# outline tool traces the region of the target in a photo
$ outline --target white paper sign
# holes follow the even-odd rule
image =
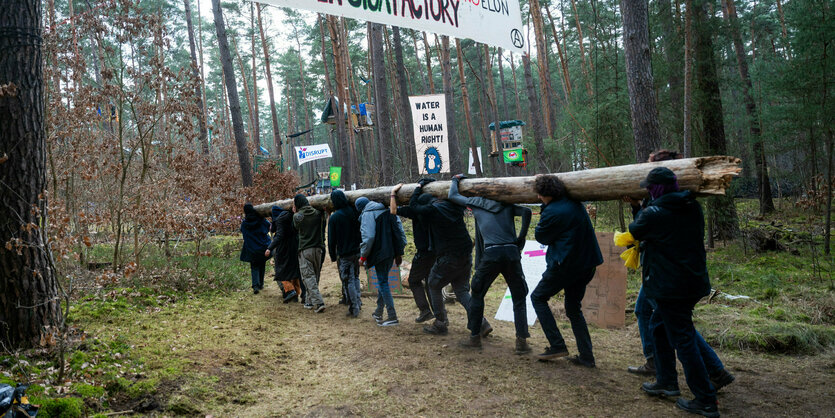
[[[445,97],[442,93],[433,95],[411,96],[409,98],[414,130],[414,136],[418,168],[421,175],[427,174],[446,173],[450,171],[449,162],[448,132]]]
[[[529,291],[526,297],[526,313],[528,326],[532,326],[536,321],[537,317],[532,305],[530,296],[540,281],[547,267],[546,256],[547,246],[538,243],[532,240],[527,240],[522,255],[521,263],[523,271]],[[511,293],[507,289],[495,316],[495,319],[499,320],[513,322],[514,320]]]
[[[474,175],[477,174],[475,164],[473,157],[472,148],[468,148],[469,152],[469,163],[468,174]],[[480,164],[483,164],[482,154],[481,151],[481,147],[477,147],[477,151],[479,159]]]
[[[328,144],[317,144],[319,145],[298,146],[294,147],[295,149],[299,166],[307,162],[325,158],[331,158],[332,154]]]
[[[431,32],[456,38],[468,38],[475,41],[496,46],[519,53],[524,52],[525,44],[519,1],[515,0],[256,0],[262,3],[358,19],[373,22]]]

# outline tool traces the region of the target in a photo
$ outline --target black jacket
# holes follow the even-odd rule
[[[298,259],[298,237],[297,232],[293,226],[292,221],[293,214],[289,211],[279,209],[279,213],[273,217],[274,233],[272,241],[268,248],[273,252],[275,260],[275,276],[277,280],[284,281],[288,281],[301,278],[300,273]]]
[[[331,193],[331,200],[335,210],[330,216],[328,222],[328,250],[331,261],[335,261],[339,257],[345,257],[358,255],[360,246],[360,223],[358,217],[359,215],[354,207],[350,204],[342,191],[338,190]]]
[[[392,259],[395,257],[403,255],[406,242],[405,243],[402,227],[397,221],[396,216],[387,211],[375,218],[375,237],[367,262],[368,266],[374,266],[383,261]]]
[[[410,205],[406,206],[401,206],[397,208],[397,215],[403,217],[407,218],[412,220],[413,230],[413,239],[415,247],[418,252],[428,252],[433,251],[430,234],[430,229],[426,220],[424,220],[422,216],[418,216],[411,206],[414,201],[416,205],[418,195],[413,193],[410,200]]]
[[[706,253],[704,247],[704,219],[701,206],[688,190],[666,194],[648,203],[647,207],[639,212],[637,217],[629,226],[629,230],[635,239],[639,240],[642,251],[643,285],[648,297],[655,298],[700,298],[710,293],[709,277],[706,265]]]
[[[592,224],[586,211],[581,203],[567,198],[561,198],[542,206],[540,220],[535,229],[535,238],[539,243],[549,245],[546,255],[547,269],[552,272],[556,269],[564,271],[575,272],[590,269],[603,263],[603,259]]]
[[[438,256],[454,254],[455,255],[467,255],[472,252],[473,244],[463,218],[465,208],[448,201],[438,200],[432,203],[423,205],[419,203],[417,198],[410,200],[410,207],[413,212],[428,222],[434,251]],[[414,196],[422,194],[422,187],[415,188]]]
[[[240,229],[243,239],[243,245],[240,256],[240,260],[246,262],[261,263],[267,260],[264,254],[270,243],[269,234],[270,225],[268,221],[256,213],[253,208],[252,211],[247,213],[241,225]]]

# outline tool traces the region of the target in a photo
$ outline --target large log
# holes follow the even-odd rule
[[[647,190],[639,185],[651,169],[661,166],[667,167],[676,173],[680,188],[701,195],[720,195],[724,194],[732,179],[741,172],[740,159],[729,156],[710,156],[594,169],[556,174],[565,184],[570,197],[582,201],[599,201],[620,199],[624,196],[643,198],[648,196]],[[533,188],[535,176],[525,177],[477,178],[462,180],[459,187],[461,194],[468,196],[480,196],[508,203],[539,203]],[[391,186],[344,192],[351,202],[362,196],[388,205]],[[436,181],[425,186],[425,191],[441,198],[447,197],[450,181]],[[273,204],[288,210],[292,205],[292,198],[258,205],[255,210],[268,217]],[[332,206],[329,194],[308,197],[310,204],[316,208],[330,210]],[[398,204],[406,204],[417,184],[405,184],[397,194]]]

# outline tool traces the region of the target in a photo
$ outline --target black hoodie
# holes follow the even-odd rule
[[[423,219],[429,225],[433,248],[437,256],[452,255],[468,255],[472,253],[473,244],[463,218],[465,208],[444,200],[439,200],[426,204],[421,204],[418,198],[410,200],[410,206],[415,214]],[[417,187],[413,193],[419,195],[424,192],[421,187]]]
[[[709,277],[706,265],[706,254],[704,246],[704,216],[700,205],[689,191],[669,193],[651,201],[646,208],[641,210],[634,221],[629,226],[629,230],[635,239],[639,240],[642,253],[643,285],[648,297],[665,299],[672,298],[700,298],[710,293]]]
[[[288,281],[300,278],[298,259],[298,237],[297,232],[293,226],[292,221],[293,213],[273,206],[273,219],[274,233],[272,241],[268,247],[273,252],[275,260],[275,276],[277,280],[284,281]]]
[[[346,257],[359,255],[360,241],[360,224],[357,211],[349,202],[347,198],[341,190],[336,190],[331,193],[331,199],[335,211],[330,215],[328,223],[328,248],[331,261],[336,261],[337,257]]]
[[[270,225],[268,221],[259,215],[251,204],[246,204],[244,207],[245,216],[240,228],[243,238],[243,245],[240,256],[240,261],[260,263],[265,260],[264,254],[270,243],[269,234]]]

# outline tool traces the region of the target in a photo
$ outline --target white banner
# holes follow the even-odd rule
[[[547,246],[540,244],[537,241],[527,240],[522,255],[521,263],[529,291],[526,297],[526,312],[528,325],[531,326],[536,322],[537,318],[536,314],[533,308],[530,296],[533,291],[541,280],[543,274],[547,268],[546,257]],[[507,289],[494,319],[513,322],[514,321],[512,299],[509,289]]]
[[[456,38],[466,38],[519,53],[523,52],[525,46],[519,1],[515,0],[256,0],[261,3],[340,16],[441,34]]]
[[[325,158],[331,158],[332,154],[328,144],[321,144],[317,145],[299,146],[294,147],[295,149],[299,166],[307,162]]]
[[[469,163],[468,174],[475,175],[477,174],[475,164],[473,157],[472,148],[468,148],[469,152]],[[482,165],[482,171],[483,169],[483,160],[482,158],[481,147],[477,147],[477,152],[480,164]]]
[[[411,96],[409,98],[414,130],[414,137],[416,149],[417,162],[420,175],[450,172],[449,162],[448,132],[445,97],[442,93],[433,95]]]

